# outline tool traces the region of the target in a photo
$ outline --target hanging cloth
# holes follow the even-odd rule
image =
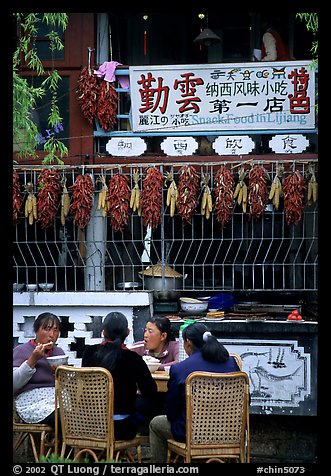
[[[117,66],[122,65],[122,64],[116,61],[109,61],[111,62],[106,62],[102,63],[98,69],[99,70],[94,70],[94,74],[98,76],[99,77],[103,77],[104,75],[104,80],[108,82],[115,82],[116,78],[115,73]],[[121,87],[127,89],[130,87],[130,83],[128,74],[123,76],[118,76],[118,80]]]

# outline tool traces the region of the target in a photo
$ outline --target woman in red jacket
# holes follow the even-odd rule
[[[264,32],[262,39],[262,46],[261,61],[265,62],[268,61],[286,61],[291,59],[290,53],[288,48],[278,32],[273,28],[271,20],[266,19],[262,21],[262,28]]]

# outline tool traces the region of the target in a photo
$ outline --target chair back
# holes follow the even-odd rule
[[[67,445],[80,449],[85,448],[92,450],[106,450],[106,460],[112,459],[114,451],[113,396],[113,381],[111,373],[106,368],[94,367],[77,368],[70,366],[57,366],[55,373],[56,403],[59,407],[62,436],[62,445],[61,456],[64,457],[65,449]],[[58,435],[58,417],[55,423],[56,438]]]
[[[186,378],[186,429],[187,433],[186,446],[189,453],[196,448],[222,449],[222,454],[231,457],[239,456],[243,462],[245,442],[249,441],[248,429],[249,407],[249,384],[248,375],[244,372],[239,371],[230,373],[193,372]]]

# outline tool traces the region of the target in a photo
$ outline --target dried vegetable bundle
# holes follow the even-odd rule
[[[99,92],[99,85],[97,77],[93,73],[91,69],[85,66],[82,70],[78,80],[78,86],[76,91],[78,95],[78,100],[84,117],[92,124],[97,111],[98,98]]]
[[[28,182],[25,186],[25,189],[28,194],[25,203],[25,216],[28,220],[29,225],[31,225],[36,221],[38,216],[37,209],[37,199],[35,195],[34,194],[34,186],[32,182]]]
[[[141,197],[141,213],[144,226],[148,227],[149,226],[153,229],[157,228],[161,221],[162,203],[163,177],[159,169],[155,167],[149,167],[143,180],[143,187]]]
[[[245,212],[246,214],[247,208],[248,188],[244,180],[247,174],[247,170],[242,166],[239,171],[239,180],[235,188],[234,194],[234,198],[237,198],[237,203],[242,206],[242,210],[244,214]]]
[[[198,203],[199,181],[199,176],[197,172],[193,166],[184,165],[179,172],[180,177],[178,185],[178,193],[177,205],[178,213],[182,218],[185,223],[191,224],[193,215],[196,211]]]
[[[317,201],[318,193],[318,185],[315,173],[315,168],[313,164],[309,164],[308,166],[308,170],[307,174],[309,178],[308,183],[307,199],[308,205],[312,205],[311,204],[316,202]]]
[[[268,199],[272,201],[272,203],[276,210],[278,210],[279,206],[280,197],[282,196],[282,187],[281,178],[283,174],[284,170],[284,167],[278,164],[277,163],[275,176],[270,189],[269,195]]]
[[[72,201],[70,207],[70,214],[74,216],[74,224],[78,226],[80,229],[84,229],[90,220],[93,203],[94,193],[94,187],[92,179],[88,173],[83,175],[78,175],[73,185],[68,188],[73,191],[72,194]]]
[[[257,220],[262,217],[266,206],[268,202],[268,197],[267,182],[269,178],[268,172],[266,171],[264,167],[258,165],[254,165],[249,172],[249,188],[248,199],[250,207],[250,216]]]
[[[225,225],[229,221],[232,216],[234,209],[235,202],[234,197],[234,180],[233,173],[223,165],[217,170],[215,177],[214,182],[215,208],[216,218],[220,223],[223,229]]]
[[[68,216],[70,209],[70,198],[68,190],[66,186],[66,180],[64,177],[61,182],[62,187],[61,202],[61,223],[64,227],[65,224],[66,218]]]
[[[210,174],[206,173],[205,175],[202,171],[201,175],[201,179],[202,195],[200,213],[207,219],[209,219],[212,211],[213,209],[212,194],[211,190],[209,186],[210,176]]]
[[[98,194],[98,197],[97,210],[102,210],[102,217],[106,217],[107,216],[107,212],[109,209],[108,191],[108,187],[106,183],[106,179],[104,175],[103,174],[96,180],[101,182],[101,189]]]
[[[166,204],[169,208],[170,212],[169,210],[170,217],[173,217],[175,213],[176,206],[179,193],[178,190],[177,186],[172,173],[168,172],[166,176],[166,178],[165,182],[170,182],[170,184],[168,187],[166,200]]]
[[[61,182],[59,173],[55,169],[52,168],[48,169],[43,169],[38,177],[37,184],[38,193],[37,194],[37,205],[38,221],[43,229],[46,229],[54,225],[54,222],[58,208],[59,198],[61,187]]]
[[[130,203],[130,207],[133,211],[133,212],[137,211],[139,217],[140,215],[141,217],[141,194],[139,186],[140,175],[136,168],[135,170],[134,168],[133,175],[134,186],[131,191]]]
[[[130,193],[129,180],[125,175],[117,173],[109,180],[108,187],[108,204],[110,220],[110,224],[114,231],[118,232],[122,232],[128,223],[129,213]]]
[[[118,98],[117,93],[113,85],[109,81],[102,80],[99,89],[98,100],[97,98],[96,117],[101,127],[106,131],[113,130],[116,124],[117,120],[117,110]]]
[[[23,197],[20,190],[20,183],[19,174],[15,172],[13,174],[13,223],[16,224],[18,220],[18,213],[20,212],[22,205],[23,201]]]
[[[304,179],[300,172],[297,170],[286,177],[283,182],[284,207],[285,215],[285,219],[287,224],[298,224],[302,217],[304,208],[304,190],[305,188]]]

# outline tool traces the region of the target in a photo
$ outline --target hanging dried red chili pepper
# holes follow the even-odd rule
[[[45,229],[51,227],[54,223],[59,203],[59,198],[61,187],[61,179],[59,173],[55,169],[51,168],[52,169],[43,169],[38,177],[37,184],[38,193],[37,194],[37,206],[38,222],[44,230]]]
[[[118,232],[122,232],[128,223],[130,198],[131,193],[128,179],[125,175],[117,173],[109,180],[108,187],[108,210],[110,218],[110,224],[114,231]]]
[[[78,100],[83,114],[86,119],[92,124],[97,110],[99,91],[99,85],[97,77],[93,73],[89,67],[84,67],[79,77],[78,82],[78,87],[76,91],[78,95]]]
[[[289,174],[283,181],[283,186],[282,188],[284,200],[284,208],[286,223],[289,224],[298,224],[302,217],[304,209],[304,194],[305,186],[304,179],[300,172],[297,170]]]
[[[14,172],[13,175],[13,224],[16,224],[18,220],[18,214],[20,211],[22,206],[23,200],[23,196],[20,190],[20,180],[18,172]]]
[[[89,221],[91,216],[91,212],[93,204],[94,192],[94,185],[91,177],[88,173],[84,175],[78,175],[73,185],[68,188],[73,191],[72,196],[72,201],[70,207],[70,214],[74,216],[74,224],[78,226],[80,229],[84,229],[87,225]]]
[[[216,219],[220,222],[222,229],[224,228],[225,224],[229,221],[232,216],[234,209],[235,200],[234,199],[234,178],[232,173],[223,164],[217,171],[215,175],[214,182],[214,187],[215,203],[214,210],[216,215]]]
[[[99,92],[96,112],[96,116],[101,127],[106,131],[113,130],[116,124],[117,120],[117,110],[118,98],[117,93],[114,87],[110,82],[103,80],[102,79],[99,88]]]
[[[268,203],[268,199],[267,180],[269,180],[269,175],[263,166],[254,165],[249,172],[249,187],[248,200],[250,208],[250,216],[257,220],[264,214],[265,208]]]
[[[191,224],[192,218],[197,208],[198,203],[199,181],[199,175],[193,166],[185,165],[180,169],[179,174],[180,176],[178,186],[178,192],[177,207],[178,213],[182,218],[185,223]]]
[[[150,226],[153,230],[159,225],[161,221],[162,203],[163,177],[159,169],[155,167],[151,167],[147,169],[146,175],[143,180],[143,186],[141,196],[141,213],[144,226]]]

